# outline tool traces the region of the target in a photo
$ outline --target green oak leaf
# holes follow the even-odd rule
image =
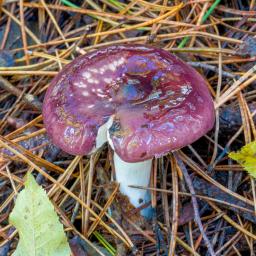
[[[236,161],[241,165],[242,165],[247,172],[252,176],[255,178],[256,178],[256,141],[254,141],[252,142],[247,144],[243,147],[237,152],[233,152],[229,153],[229,157]]]
[[[62,225],[57,214],[44,189],[37,184],[33,176],[30,174],[26,177],[25,188],[18,194],[14,209],[10,215],[9,222],[17,228],[19,235],[19,242],[16,250],[12,255],[14,256],[70,256],[71,254],[70,248]]]

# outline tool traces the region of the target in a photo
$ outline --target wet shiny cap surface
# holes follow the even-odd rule
[[[198,72],[175,56],[161,49],[139,45],[119,45],[104,48],[91,52],[76,59],[65,67],[52,81],[45,96],[43,108],[43,116],[47,133],[55,144],[68,153],[75,155],[87,155],[95,146],[98,129],[112,116],[114,121],[109,129],[109,134],[116,152],[126,162],[137,162],[163,155],[170,151],[183,147],[195,141],[212,128],[214,123],[214,111],[213,102],[208,90],[206,82]]]

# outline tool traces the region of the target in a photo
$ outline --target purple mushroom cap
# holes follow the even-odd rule
[[[162,49],[140,45],[118,45],[99,49],[79,57],[66,66],[52,81],[45,96],[43,107],[43,116],[46,129],[53,142],[66,152],[75,155],[85,155],[90,153],[95,146],[98,130],[112,115],[113,121],[108,133],[115,151],[125,162],[137,162],[149,159],[155,156],[163,155],[172,150],[178,149],[187,145],[198,139],[214,126],[214,106],[206,82],[198,72],[175,56]]]

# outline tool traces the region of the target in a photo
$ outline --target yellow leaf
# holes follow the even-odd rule
[[[229,153],[229,157],[236,161],[241,165],[243,166],[246,171],[248,171],[249,174],[255,178],[256,178],[256,141],[254,141],[250,143],[241,148],[241,150],[237,152],[233,152]]]

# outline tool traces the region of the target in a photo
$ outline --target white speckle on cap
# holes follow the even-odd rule
[[[99,73],[99,71],[98,70],[93,68],[94,69],[88,69],[92,72],[95,73]]]
[[[82,94],[84,96],[88,96],[90,94],[86,91],[83,91]]]
[[[104,93],[102,89],[98,88],[100,89],[97,89],[97,92]]]
[[[166,94],[167,96],[175,94],[174,93],[174,91],[170,90],[166,92]]]
[[[91,73],[87,72],[83,72],[82,75],[84,78],[89,79],[91,77]]]
[[[108,65],[108,67],[111,71],[115,71],[116,69],[116,65],[115,67],[114,63],[112,63]]]
[[[185,95],[187,95],[192,91],[192,87],[189,82],[181,86],[181,93]]]
[[[113,79],[111,78],[104,78],[104,80],[103,78],[104,82],[109,83],[111,83]]]
[[[159,105],[156,105],[151,107],[151,111],[159,111]]]
[[[186,98],[182,97],[178,97],[176,100],[180,102],[181,102]]]
[[[99,81],[95,79],[91,79],[91,78],[87,80],[88,82],[94,84],[98,84],[99,82]]]
[[[105,95],[97,93],[97,96],[103,98],[108,97]]]
[[[99,71],[100,74],[104,74],[105,70],[106,72],[105,66],[104,66],[100,68]]]
[[[173,105],[177,105],[177,101],[175,100],[169,100],[169,104],[170,103]]]
[[[80,81],[81,82],[74,82],[74,85],[80,88],[86,88],[87,86],[85,83]]]

